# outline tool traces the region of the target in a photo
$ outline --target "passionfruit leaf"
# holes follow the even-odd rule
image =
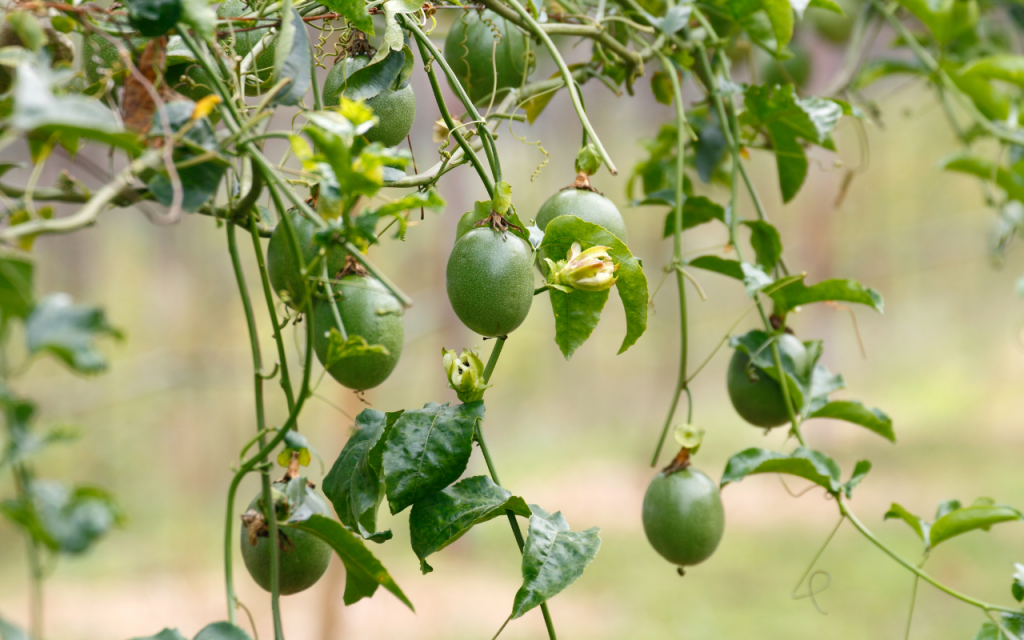
[[[879,409],[870,409],[857,401],[844,400],[829,402],[809,415],[810,418],[831,418],[845,421],[862,426],[892,442],[896,441],[891,418]]]
[[[683,207],[683,227],[684,231],[716,219],[725,224],[725,211],[722,206],[703,196],[686,197]],[[637,203],[641,205],[650,204],[667,204],[673,208],[668,213],[664,227],[663,237],[667,238],[674,235],[675,226],[674,189],[670,198],[658,197],[648,197]]]
[[[863,304],[871,307],[880,313],[884,312],[884,302],[880,293],[854,280],[835,279],[825,280],[810,286],[804,285],[802,274],[798,281],[776,289],[769,294],[775,305],[775,315],[783,315],[798,306],[818,302],[833,301]]]
[[[96,346],[96,339],[104,336],[119,339],[123,337],[121,331],[110,325],[102,309],[96,307],[73,304],[71,297],[63,293],[47,296],[33,310],[26,321],[25,328],[27,348],[30,354],[50,353],[78,373],[91,374],[103,371],[107,366],[106,359]]]
[[[197,633],[193,640],[251,640],[250,635],[237,626],[227,621],[222,621],[209,624]]]
[[[722,488],[730,483],[739,481],[750,475],[764,473],[783,473],[804,478],[824,488],[831,493],[841,490],[839,466],[832,458],[823,453],[803,447],[798,448],[790,454],[755,447],[747,449],[731,457],[726,466],[721,482]]]
[[[310,71],[311,57],[310,45],[305,24],[298,12],[292,9],[287,20],[282,19],[281,31],[277,39],[274,61],[274,85],[287,78],[291,80],[276,93],[270,104],[297,105],[307,92],[311,83]]]
[[[432,568],[426,561],[427,557],[451,544],[475,526],[506,513],[512,513],[524,517],[530,517],[532,512],[523,499],[499,486],[486,476],[476,476],[465,479],[414,504],[410,514],[411,547],[421,562],[421,569],[424,574],[431,572]]]

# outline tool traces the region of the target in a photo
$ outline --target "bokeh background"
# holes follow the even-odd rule
[[[975,181],[935,167],[957,144],[931,94],[920,84],[899,81],[874,88],[884,125],[866,124],[864,141],[849,121],[838,127],[838,156],[815,150],[807,183],[793,203],[781,205],[772,157],[754,151],[750,165],[773,222],[783,234],[787,263],[813,280],[855,277],[885,295],[885,314],[816,305],[793,316],[791,324],[803,339],[824,339],[826,365],[845,376],[850,388],[835,395],[883,408],[894,419],[898,445],[849,424],[815,421],[804,428],[811,445],[833,455],[848,473],[856,459],[869,458],[876,467],[854,495],[852,509],[887,542],[916,562],[922,550],[905,525],[881,519],[893,500],[929,518],[940,500],[983,496],[1024,507],[1022,388],[1024,377],[1024,304],[1013,294],[1024,260],[1013,252],[1001,270],[987,256],[994,216]],[[111,371],[93,379],[77,378],[48,361],[34,364],[17,389],[40,403],[43,423],[78,424],[85,438],[39,458],[40,475],[101,484],[119,496],[129,520],[85,557],[60,562],[46,584],[47,637],[74,640],[122,639],[176,626],[187,636],[225,615],[221,553],[224,497],[238,451],[254,432],[249,345],[222,229],[209,218],[189,215],[173,226],[154,226],[138,209],[108,211],[94,229],[36,241],[39,292],[68,291],[79,301],[102,304],[128,340],[107,347]],[[593,337],[567,362],[556,348],[548,297],[538,296],[527,322],[511,336],[487,394],[486,431],[505,487],[550,511],[561,510],[574,528],[601,527],[602,549],[583,577],[550,604],[562,638],[825,638],[852,640],[901,637],[907,614],[912,577],[845,524],[820,559],[816,601],[793,599],[794,585],[838,519],[835,507],[818,489],[794,499],[774,476],[753,477],[723,491],[728,530],[715,556],[681,577],[647,545],[640,522],[640,504],[652,472],[649,463],[677,372],[678,308],[673,282],[658,291],[646,335],[624,355],[615,355],[624,330],[621,305],[614,295]],[[393,528],[395,540],[373,549],[417,607],[413,614],[386,592],[344,608],[344,569],[337,560],[317,587],[283,600],[286,633],[302,640],[490,638],[506,618],[519,583],[519,555],[504,518],[482,525],[431,560],[436,572],[423,576],[408,545],[407,512],[392,518],[384,508],[381,526]],[[414,222],[405,242],[387,240],[370,255],[416,301],[406,318],[407,343],[398,370],[365,401],[383,411],[454,400],[440,367],[440,348],[490,347],[456,321],[444,292],[444,270],[458,216],[486,194],[466,166],[440,182],[447,209]],[[602,171],[593,182],[623,208],[633,252],[642,258],[654,291],[671,256],[670,242],[661,240],[664,208],[629,208],[625,175],[643,153],[639,144],[673,116],[641,80],[632,99],[592,82],[584,91],[592,120],[622,172],[617,179]],[[520,216],[528,219],[548,196],[571,181],[580,128],[563,91],[534,126],[515,124],[516,135],[543,142],[551,161],[530,181],[544,156],[503,129],[498,144]],[[985,600],[1008,603],[1013,562],[1024,561],[1024,528],[1010,524],[950,541],[934,552],[925,567],[944,582]],[[694,422],[708,431],[696,464],[717,479],[731,453],[750,446],[782,447],[784,429],[767,435],[738,419],[724,391],[728,349],[719,352],[693,383]],[[690,289],[691,367],[706,357],[750,304],[741,287],[714,274],[696,273],[708,301]],[[330,467],[364,402],[326,377],[302,417],[301,428]],[[922,584],[912,638],[971,638],[984,618],[979,612]],[[19,623],[27,621],[25,549],[15,529],[0,522],[0,613]],[[423,74],[412,80],[420,102],[412,143],[421,169],[438,159],[430,128],[438,116]],[[249,580],[236,556],[236,582],[263,638],[270,637],[269,598]],[[841,51],[804,34],[815,63],[811,89],[825,85],[841,61]],[[725,230],[709,226],[686,234],[689,254],[725,245]],[[507,626],[503,638],[543,637],[539,610]],[[257,304],[265,360],[275,359],[266,312]],[[270,419],[280,424],[287,412],[278,392],[269,398]],[[258,487],[253,475],[239,492],[239,510]],[[836,204],[847,169],[858,170],[844,200]],[[242,251],[251,286],[257,282],[252,252]],[[93,148],[82,157],[105,168],[105,153]],[[466,474],[485,472],[476,452]],[[61,162],[53,161],[41,182],[54,179]],[[748,314],[735,333],[757,326]],[[315,461],[309,472],[318,483],[323,471]],[[753,216],[748,198],[741,197],[742,213]],[[13,491],[5,477],[0,495]]]

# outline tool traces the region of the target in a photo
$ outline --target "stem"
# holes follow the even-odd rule
[[[477,423],[475,437],[483,455],[489,474],[494,483],[500,486],[501,484],[482,431],[482,423]],[[507,338],[498,338],[485,367],[484,376],[484,384],[488,383]],[[506,513],[514,536],[521,554],[525,546],[525,541],[515,515],[510,509]],[[558,640],[546,601],[540,606],[550,640]]]
[[[254,374],[254,389],[257,429],[262,450],[265,446],[265,412],[263,394],[262,360],[257,330],[252,305],[241,264],[238,250],[235,225],[226,225],[229,251],[245,315],[249,335],[252,354]],[[269,528],[270,580],[273,619],[276,639],[283,640],[284,636],[280,613],[279,575],[280,570],[279,557],[278,530],[271,492],[271,482],[269,473],[265,467],[261,474],[263,502]],[[226,583],[228,591],[229,618],[234,623],[234,605],[235,599],[231,574],[233,526],[234,492],[230,492],[225,540],[225,561]],[[266,455],[260,457],[260,462],[266,463]]]
[[[518,0],[507,0],[512,7],[524,22],[526,27],[544,44],[559,70],[564,81],[575,110],[583,128],[594,144],[599,154],[613,176],[618,174],[617,168],[605,149],[586,115],[577,86],[573,81],[572,74],[557,48],[549,36],[534,19]],[[482,0],[482,4],[492,10],[499,10],[502,6],[498,0]]]
[[[683,257],[682,239],[684,202],[685,142],[686,119],[680,83],[676,69],[669,59],[660,50],[657,54],[664,70],[671,80],[676,113],[677,137],[677,149],[675,199],[675,224],[673,230],[673,265],[676,275],[680,313],[680,348],[679,371],[674,393],[651,463],[651,468],[656,466],[682,393],[687,386],[688,332],[687,306],[684,275],[681,268]],[[692,396],[688,393],[688,412],[692,416]]]
[[[919,576],[915,575],[912,587],[909,612],[905,631],[904,640],[909,640],[916,601],[917,590],[920,578]]]

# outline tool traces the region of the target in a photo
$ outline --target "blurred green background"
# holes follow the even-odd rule
[[[782,232],[788,264],[812,280],[853,277],[885,295],[885,315],[860,307],[850,313],[820,305],[795,314],[791,324],[803,339],[825,339],[825,364],[846,376],[850,389],[836,394],[883,408],[894,419],[898,446],[848,424],[817,420],[804,428],[810,444],[833,455],[848,473],[856,459],[869,458],[876,467],[855,494],[851,508],[886,541],[915,562],[921,550],[905,525],[881,520],[892,500],[929,518],[941,499],[987,497],[1024,507],[1022,396],[1024,369],[1024,304],[1012,294],[1024,261],[1012,252],[1005,269],[993,269],[986,250],[993,219],[974,180],[937,171],[936,161],[957,147],[940,110],[924,87],[899,85],[879,88],[885,127],[866,125],[866,149],[850,121],[838,128],[839,156],[817,150],[805,188],[790,205],[781,206],[772,157],[754,151],[752,169],[772,220]],[[107,212],[95,229],[37,241],[40,292],[69,291],[79,301],[102,304],[129,338],[109,348],[111,371],[94,379],[76,378],[49,362],[36,363],[17,388],[40,403],[44,422],[80,425],[83,440],[39,458],[40,475],[101,484],[119,496],[130,520],[85,557],[61,562],[46,585],[47,636],[72,640],[123,639],[177,625],[186,636],[225,616],[221,554],[224,496],[239,449],[254,432],[249,346],[222,230],[211,219],[189,215],[174,226],[156,226],[134,209]],[[548,297],[538,296],[527,322],[511,336],[488,392],[485,430],[505,487],[550,511],[561,510],[575,530],[599,525],[604,543],[594,564],[550,606],[561,638],[824,638],[850,640],[902,637],[912,577],[845,524],[816,567],[829,573],[830,587],[812,601],[792,599],[794,585],[837,520],[836,508],[816,489],[794,500],[775,476],[756,476],[723,491],[728,528],[718,553],[682,578],[646,544],[639,518],[642,495],[653,472],[648,464],[675,382],[678,346],[678,303],[671,280],[656,296],[648,330],[636,347],[615,356],[624,328],[621,305],[614,295],[594,336],[567,363],[555,345]],[[415,615],[386,592],[348,608],[342,605],[344,570],[337,560],[315,589],[284,599],[285,630],[292,639],[490,638],[506,618],[519,583],[519,555],[503,518],[479,527],[431,560],[436,572],[423,576],[408,545],[407,512],[393,518],[382,509],[383,525],[395,531],[394,541],[373,548],[414,603]],[[458,216],[485,195],[471,169],[464,167],[441,181],[448,208],[414,223],[405,242],[387,241],[370,255],[416,302],[406,317],[407,344],[398,370],[365,401],[383,411],[454,400],[440,368],[441,348],[489,347],[454,318],[444,292],[444,268]],[[642,154],[639,142],[672,116],[641,81],[636,98],[616,98],[595,82],[584,91],[595,125],[623,173],[617,179],[600,172],[593,184],[623,207],[633,252],[643,258],[653,291],[671,254],[670,242],[660,240],[664,208],[626,208],[625,175]],[[528,219],[548,196],[571,181],[580,128],[563,91],[535,126],[515,125],[517,135],[542,142],[551,159],[532,183],[530,177],[545,156],[502,129],[499,146],[520,215]],[[1008,604],[1013,562],[1024,561],[1024,528],[1013,523],[951,541],[936,551],[925,567],[944,582],[985,600]],[[693,384],[694,422],[708,431],[696,464],[717,479],[729,455],[748,446],[781,447],[783,429],[766,436],[734,415],[724,390],[725,349],[717,354]],[[705,358],[750,304],[741,287],[714,274],[696,273],[708,301],[690,289],[691,368]],[[303,415],[300,427],[330,466],[364,402],[327,377]],[[922,584],[912,638],[972,638],[983,615]],[[27,620],[25,549],[15,529],[0,522],[0,612],[19,623]],[[430,125],[438,117],[422,73],[413,80],[420,103],[413,143],[420,169],[437,160]],[[269,600],[239,565],[235,575],[263,638],[270,637]],[[725,231],[707,224],[684,238],[688,253],[724,246]],[[507,626],[502,638],[539,638],[544,634],[539,610]],[[815,44],[818,87],[839,62],[839,52]],[[261,295],[253,286],[266,361],[276,358]],[[835,205],[847,168],[859,169],[842,204]],[[286,412],[277,392],[269,400],[270,417],[279,424]],[[238,511],[258,488],[253,475],[240,491]],[[243,243],[250,285],[256,285],[255,261]],[[485,471],[478,452],[466,474]],[[757,326],[749,314],[734,332]],[[741,198],[742,213],[753,216],[748,198]],[[13,491],[5,477],[0,496]],[[43,178],[54,179],[56,161]]]

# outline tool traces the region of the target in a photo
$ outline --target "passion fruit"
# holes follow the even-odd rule
[[[493,92],[495,101],[501,100],[509,88],[520,86],[535,68],[535,61],[526,35],[512,24],[490,10],[480,11],[463,11],[461,16],[454,22],[445,40],[444,57],[473,102],[479,104],[490,100]]]
[[[273,73],[275,53],[277,41],[276,39],[256,57],[254,70],[259,81],[259,86],[246,83],[245,90],[248,95],[254,95],[273,86]],[[235,38],[234,53],[243,59],[261,39],[269,32],[269,28],[259,28],[246,31],[239,31],[234,34]],[[244,0],[227,0],[218,6],[216,13],[219,19],[242,17],[254,11]]]
[[[187,62],[168,68],[165,74],[165,80],[171,89],[195,102],[213,93],[213,86],[206,71],[196,63]]]
[[[332,556],[332,548],[315,535],[291,528],[279,529],[281,537],[279,548],[279,590],[281,595],[291,595],[307,589],[317,582],[327,570]],[[268,537],[258,537],[255,546],[251,542],[245,527],[241,529],[240,544],[244,564],[255,582],[265,590],[270,591],[270,542]],[[307,487],[302,506],[317,514],[330,517],[330,511],[325,501],[313,490]],[[249,508],[259,511],[262,494],[258,494],[250,503]],[[284,483],[275,483],[274,487],[283,491]]]
[[[534,293],[533,248],[525,241],[510,232],[504,233],[486,226],[473,228],[456,241],[447,263],[446,278],[447,293],[452,307],[458,317],[468,328],[481,335],[491,337],[504,336],[516,329],[525,319],[531,307]]]
[[[661,472],[653,479],[645,494],[642,510],[642,519],[647,539],[657,552],[670,562],[682,566],[696,565],[710,557],[719,545],[724,531],[724,511],[718,488],[704,473],[692,466],[669,473]]]
[[[348,337],[360,336],[370,345],[382,345],[388,353],[368,353],[345,357],[328,367],[329,374],[343,386],[360,391],[378,386],[393,372],[401,355],[404,343],[404,309],[394,295],[375,278],[349,273],[333,286],[338,298],[337,306]],[[336,327],[333,305],[328,300],[317,300],[313,310],[314,336],[314,351],[322,364],[327,361],[330,328]]]
[[[297,309],[304,307],[305,302],[303,276],[296,256],[290,244],[289,237],[283,223],[279,223],[272,232],[267,251],[267,266],[270,282],[274,291],[290,306]],[[292,224],[302,254],[303,262],[308,266],[319,253],[320,247],[314,240],[316,224],[296,210],[291,210],[286,214]],[[332,277],[344,268],[346,252],[339,246],[328,252],[327,259],[328,275]]]
[[[559,216],[570,215],[578,217],[585,221],[599,225],[611,233],[624,243],[628,243],[626,227],[620,212],[611,200],[600,194],[591,190],[571,187],[560,191],[546,200],[537,213],[536,224],[543,231],[551,220]]]
[[[95,84],[104,77],[107,72],[115,72],[125,69],[120,60],[118,47],[102,35],[94,34],[84,39],[83,52],[83,68],[87,87]],[[132,37],[125,46],[131,51],[138,51],[148,39],[140,37]],[[119,74],[115,79],[115,84],[119,86],[123,84],[124,74]]]
[[[366,132],[365,137],[371,142],[378,142],[392,148],[404,141],[412,128],[416,113],[416,99],[410,83],[401,88],[388,87],[375,96],[366,100],[366,105],[372,108],[379,121],[377,125]],[[367,55],[357,55],[339,59],[327,75],[323,89],[323,103],[328,106],[337,106],[344,95],[348,78],[357,71],[366,67],[370,59]]]
[[[782,425],[789,421],[789,414],[781,385],[760,368],[756,366],[751,366],[750,357],[740,350],[736,350],[730,362],[727,377],[727,388],[733,406],[743,419],[756,426],[770,428]],[[801,372],[805,371],[809,363],[809,356],[803,343],[793,335],[783,333],[777,340],[781,356],[791,360],[795,369]]]

